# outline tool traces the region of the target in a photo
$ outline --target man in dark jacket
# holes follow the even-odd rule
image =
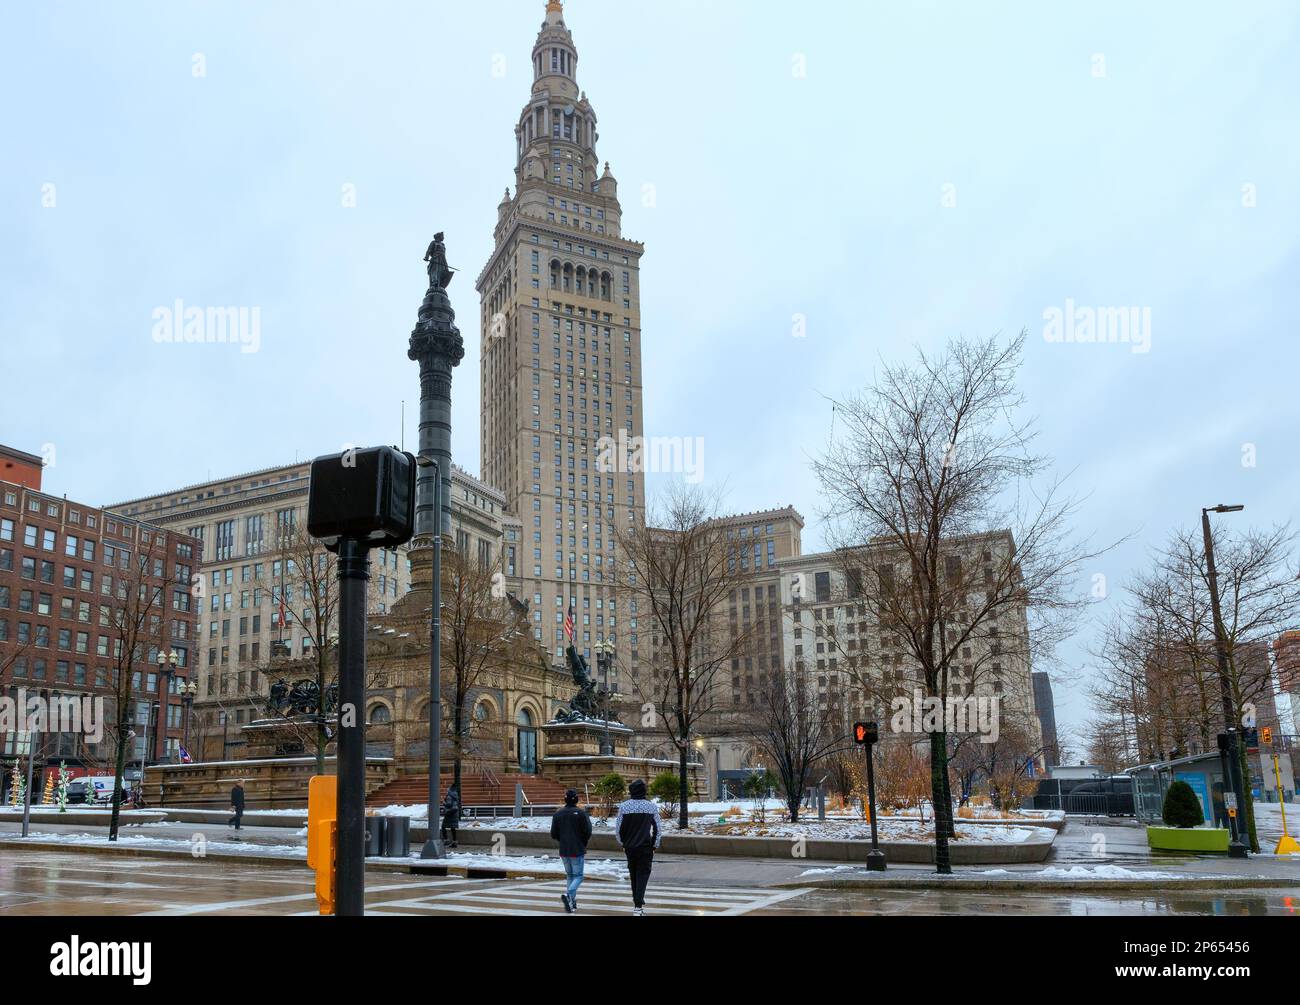
[[[559,854],[564,866],[567,879],[567,890],[561,897],[566,913],[574,913],[577,909],[576,895],[584,877],[586,849],[592,833],[592,826],[588,814],[578,808],[579,794],[576,789],[569,788],[565,793],[564,806],[553,817],[551,827],[551,837],[559,843]]]
[[[241,781],[236,781],[231,793],[231,807],[234,815],[228,822],[228,826],[233,826],[236,831],[241,830],[242,817],[245,807],[245,793]]]
[[[461,805],[457,786],[453,785],[449,789],[442,807],[442,818],[440,830],[440,837],[449,848],[456,848],[458,843],[458,828]],[[449,830],[451,835],[450,842],[446,843]]]
[[[615,835],[627,858],[634,903],[634,916],[644,916],[644,900],[652,865],[654,851],[659,847],[662,835],[657,805],[647,799],[647,785],[639,779],[629,785],[629,799],[620,804],[615,824]]]

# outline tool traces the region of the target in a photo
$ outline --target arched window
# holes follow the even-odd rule
[[[369,723],[378,725],[383,724],[389,724],[392,720],[392,715],[391,711],[386,705],[380,704],[375,704],[370,710],[368,719]]]
[[[518,725],[527,728],[532,727],[533,723],[533,718],[530,712],[527,708],[520,708],[517,717],[517,721]]]
[[[491,708],[488,702],[483,701],[478,703],[475,707],[473,715],[474,719],[477,723],[485,723],[491,719]]]

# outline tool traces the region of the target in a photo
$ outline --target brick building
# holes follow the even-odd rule
[[[127,753],[128,763],[178,761],[185,730],[185,707],[180,691],[193,671],[197,629],[189,583],[198,563],[196,539],[42,491],[40,457],[0,446],[4,477],[0,479],[0,692],[17,706],[19,697],[68,700],[101,708],[105,728],[98,741],[83,732],[47,732],[38,746],[38,770],[54,771],[62,761],[73,774],[113,772],[113,732],[119,696],[130,695],[129,720],[136,735]],[[0,732],[0,767],[7,771],[24,745],[21,729]],[[175,654],[175,664],[159,669],[158,654]],[[122,625],[131,617],[138,619],[138,631],[125,632]],[[123,652],[126,638],[135,639],[133,659]],[[131,668],[130,688],[123,687],[122,669]]]

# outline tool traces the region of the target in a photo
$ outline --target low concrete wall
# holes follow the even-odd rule
[[[57,808],[43,807],[33,807],[30,816],[30,823],[51,824],[64,824],[80,826],[100,826],[107,829],[111,822],[111,813],[107,810],[97,811],[70,809],[65,813],[60,813]],[[160,811],[136,811],[123,811],[119,816],[119,826],[161,823],[167,815]],[[21,823],[23,814],[19,811],[0,813],[0,822]]]
[[[660,853],[787,859],[791,858],[793,840],[788,838],[719,836],[666,833],[661,844]],[[1055,833],[1048,829],[1039,839],[1022,842],[949,842],[950,855],[953,865],[992,865],[1036,863],[1044,861],[1050,852]],[[457,833],[460,844],[475,846],[490,845],[497,833],[504,834],[511,848],[552,849],[556,846],[546,831],[483,828],[463,828]],[[804,858],[817,861],[865,862],[872,845],[869,840],[807,840],[804,846]],[[901,864],[934,864],[934,845],[917,842],[880,842],[889,862]],[[598,831],[592,834],[589,850],[618,853],[620,849],[613,834]],[[412,842],[424,842],[426,835],[425,827],[412,827]]]
[[[242,780],[245,789],[246,809],[299,809],[307,803],[308,781],[318,773],[314,757],[277,759],[216,762],[151,767],[146,775],[145,792],[149,806],[161,809],[183,808],[220,810],[229,808],[231,790],[236,779]],[[394,769],[392,759],[366,758],[366,793],[373,792],[392,779]],[[336,774],[336,759],[331,756],[325,761],[325,774]]]
[[[300,829],[307,824],[307,811],[297,812],[244,814],[243,821],[244,827],[266,827]],[[231,814],[229,809],[220,810],[170,809],[163,811],[169,821],[200,824],[219,824],[224,826]]]

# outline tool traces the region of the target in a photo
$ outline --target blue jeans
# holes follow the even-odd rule
[[[584,878],[585,857],[562,857],[561,861],[563,862],[567,879],[567,888],[566,892],[572,906],[576,907],[576,894]]]

